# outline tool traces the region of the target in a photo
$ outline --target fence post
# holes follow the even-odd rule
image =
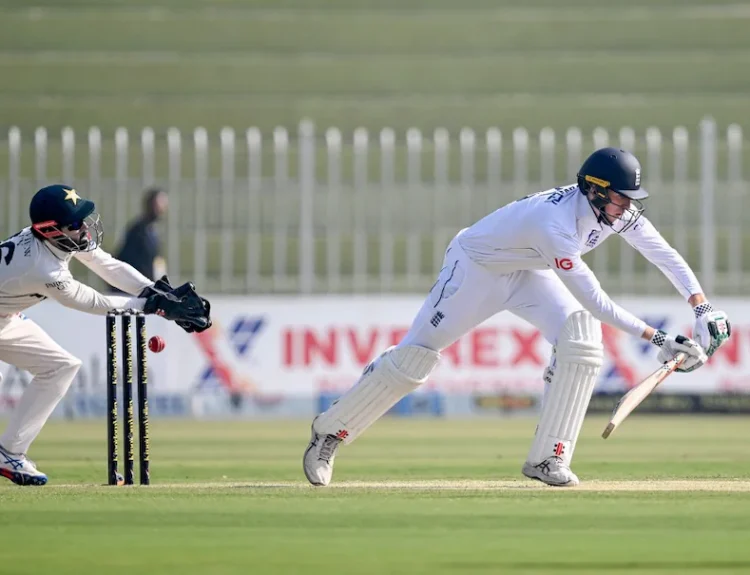
[[[716,231],[714,211],[717,154],[716,143],[716,125],[712,118],[706,118],[700,123],[701,141],[701,214],[702,219],[701,250],[701,282],[706,293],[711,294],[715,292],[716,278],[716,258],[715,235]]]
[[[688,157],[689,137],[688,129],[683,126],[678,126],[673,129],[674,167],[673,203],[675,228],[674,241],[675,248],[687,259],[688,255],[687,230],[688,224],[686,215],[689,155]]]
[[[195,173],[194,206],[194,255],[194,267],[193,272],[198,289],[206,289],[206,248],[207,238],[206,227],[207,223],[206,202],[206,196],[208,192],[208,166],[209,162],[208,149],[209,143],[206,128],[199,127],[194,130],[194,169]]]
[[[421,173],[422,135],[418,129],[411,128],[406,132],[407,150],[407,191],[409,199],[408,203],[409,207],[408,213],[419,213],[423,206],[419,200],[422,195],[421,184]],[[419,282],[421,269],[421,232],[423,223],[415,221],[408,225],[406,264],[407,287],[416,288]]]
[[[539,138],[541,169],[541,180],[542,188],[549,189],[555,185],[555,149],[556,145],[555,138],[555,131],[550,127],[545,127],[540,131]]]
[[[68,185],[78,187],[75,178],[75,135],[74,130],[70,127],[64,127],[61,132],[62,171],[62,181]]]
[[[299,245],[298,249],[299,259],[300,291],[304,294],[311,294],[315,287],[315,257],[314,208],[316,169],[315,138],[313,122],[304,119],[299,126],[299,167],[300,201]]]
[[[142,188],[145,189],[153,186],[155,182],[155,134],[153,129],[149,127],[144,127],[141,133],[142,163]]]
[[[129,207],[128,180],[128,164],[129,138],[127,129],[123,127],[119,127],[115,133],[115,230],[114,239],[118,238],[124,232],[129,214],[128,205]]]
[[[511,199],[515,199],[523,196],[528,193],[527,187],[528,183],[528,158],[529,138],[527,129],[520,127],[513,130],[512,137],[514,161],[514,188]]]
[[[627,289],[632,292],[635,284],[633,280],[635,272],[635,251],[626,241],[619,241],[620,259],[620,282],[622,286],[627,286]],[[619,135],[619,144],[621,148],[636,154],[636,137],[635,130],[630,127],[626,126],[621,128]],[[614,247],[610,244],[605,248],[599,248],[602,252],[608,255],[609,251]]]
[[[487,175],[485,204],[485,213],[490,213],[500,207],[501,202],[498,201],[498,197],[501,191],[502,183],[502,133],[498,128],[492,127],[487,130],[485,137],[487,159]]]
[[[168,241],[168,267],[170,278],[174,285],[179,285],[182,276],[181,269],[181,243],[180,224],[182,215],[180,208],[181,200],[180,196],[182,144],[181,134],[178,128],[170,127],[167,132],[168,168],[168,184],[170,209],[167,215]]]
[[[101,169],[102,147],[101,132],[98,127],[91,127],[88,132],[88,188],[89,199],[94,202],[100,212],[103,210],[103,204],[101,192]],[[87,280],[89,284],[93,283],[97,277],[93,270],[87,269]]]
[[[448,215],[451,211],[449,197],[449,172],[450,136],[447,129],[440,127],[435,129],[433,134],[434,152],[434,178],[432,198],[432,220],[431,224],[433,253],[432,258],[432,272],[436,275],[441,266],[446,242],[444,236],[444,232]]]
[[[274,218],[273,251],[273,290],[285,289],[285,282],[287,278],[288,212],[287,208],[288,180],[288,152],[289,142],[287,130],[282,127],[276,127],[273,132],[274,148]]]
[[[262,252],[263,229],[261,194],[262,182],[262,137],[259,128],[252,127],[246,130],[246,140],[248,159],[248,229],[246,239],[246,276],[245,283],[247,292],[258,288],[261,271],[260,267]]]
[[[727,175],[728,185],[728,201],[726,205],[731,206],[731,220],[729,224],[728,267],[731,288],[735,294],[741,293],[743,278],[743,258],[742,231],[744,214],[743,207],[742,161],[743,145],[743,132],[740,124],[731,124],[727,130],[728,160],[728,171]]]
[[[221,166],[221,229],[220,278],[220,288],[222,292],[230,291],[232,287],[234,260],[234,225],[235,221],[234,214],[234,190],[235,168],[235,131],[230,127],[223,127],[220,132]]]
[[[567,130],[566,135],[567,165],[567,178],[569,182],[575,182],[577,174],[582,164],[582,133],[580,129],[576,127],[572,127]]]
[[[619,142],[620,148],[635,154],[635,132],[633,128],[626,126],[627,127],[622,127],[619,133]]]
[[[46,128],[38,127],[35,131],[35,172],[36,184],[35,188],[39,189],[47,184],[47,175],[46,171],[47,167],[47,159],[48,141]]]
[[[649,127],[646,131],[647,161],[647,173],[645,178],[648,183],[644,188],[656,190],[658,195],[663,193],[662,186],[661,164],[662,158],[662,135],[658,128],[654,127]],[[658,281],[661,276],[660,272],[656,266],[648,264],[646,274],[646,281],[647,293],[651,294],[655,292],[658,285]],[[649,207],[650,216],[655,225],[658,227],[664,226],[666,222],[661,219],[660,201],[652,201]]]
[[[10,127],[8,134],[9,158],[9,188],[8,211],[8,228],[7,232],[3,237],[10,235],[18,231],[20,223],[20,175],[21,149],[21,133],[19,128],[15,127]]]
[[[101,173],[102,145],[101,132],[98,127],[91,127],[88,132],[88,156],[89,172],[88,176],[89,188],[89,198],[101,209],[100,203]]]
[[[364,293],[367,289],[368,248],[367,243],[367,230],[368,174],[367,165],[368,161],[369,139],[367,130],[363,128],[356,128],[353,135],[354,157],[353,175],[354,179],[353,212],[353,253],[354,257],[353,266],[353,287],[355,293]]]
[[[475,190],[475,152],[476,140],[474,131],[469,128],[462,128],[459,135],[460,148],[461,152],[461,169],[460,173],[461,189],[459,196],[461,204],[459,211],[460,219],[459,225],[463,227],[471,224],[473,219],[472,202]]]
[[[394,277],[394,235],[395,213],[392,208],[395,204],[394,200],[397,196],[395,189],[395,132],[389,128],[384,128],[380,134],[381,175],[380,230],[380,266],[381,292],[387,293],[392,289]]]
[[[346,216],[342,213],[341,180],[342,164],[341,166],[342,143],[341,132],[336,128],[329,128],[325,134],[327,158],[327,194],[326,213],[328,214],[326,248],[327,290],[335,293],[341,289],[341,239],[342,219]]]

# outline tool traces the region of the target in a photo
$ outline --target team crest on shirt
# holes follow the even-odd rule
[[[594,248],[598,242],[600,237],[601,231],[596,229],[591,231],[587,239],[585,244],[587,247]]]

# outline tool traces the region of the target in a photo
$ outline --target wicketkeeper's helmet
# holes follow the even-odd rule
[[[38,237],[49,242],[63,251],[91,251],[101,244],[103,232],[101,222],[93,202],[80,197],[72,186],[54,184],[40,189],[32,198],[29,210],[33,233]]]

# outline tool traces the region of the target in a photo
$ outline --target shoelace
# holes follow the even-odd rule
[[[319,460],[323,460],[329,463],[334,454],[337,447],[342,440],[333,435],[327,435],[324,439],[318,457]]]

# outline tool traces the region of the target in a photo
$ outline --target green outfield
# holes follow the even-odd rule
[[[254,124],[267,131],[278,125],[293,127],[305,115],[321,126],[336,125],[348,132],[358,126],[431,129],[439,125],[455,130],[463,126],[512,128],[521,125],[533,129],[578,125],[588,132],[599,124],[609,128],[630,125],[641,131],[651,124],[670,129],[679,123],[692,127],[706,114],[714,115],[721,125],[747,121],[750,53],[750,10],[746,5],[702,0],[619,1],[611,0],[526,1],[520,4],[509,0],[387,0],[158,0],[150,1],[38,0],[32,3],[0,0],[0,125],[18,125],[27,131],[41,124],[57,131],[67,124],[79,129],[98,124],[108,133],[121,125],[134,128],[150,125],[161,131],[172,125],[188,129],[201,124],[214,131],[225,125],[243,129]]]
[[[183,574],[312,573],[427,573],[747,573],[750,566],[750,475],[745,418],[678,417],[632,417],[607,442],[598,437],[605,422],[602,418],[587,419],[574,466],[584,483],[576,489],[554,489],[524,480],[519,473],[535,424],[531,419],[458,421],[394,420],[382,421],[356,443],[341,450],[332,487],[321,489],[306,486],[299,462],[308,438],[307,422],[251,422],[214,423],[158,421],[152,425],[152,487],[104,488],[106,443],[104,422],[49,424],[30,453],[52,479],[45,488],[22,488],[0,483],[3,553],[1,573],[179,573]]]

